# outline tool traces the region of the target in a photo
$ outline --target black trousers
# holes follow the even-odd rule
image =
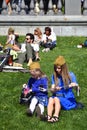
[[[53,4],[57,5],[58,1],[59,0],[52,0],[52,4],[55,5]]]
[[[3,0],[0,0],[0,13],[1,15],[2,7]]]

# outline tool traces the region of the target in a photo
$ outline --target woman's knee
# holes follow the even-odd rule
[[[55,103],[60,103],[60,102],[59,98],[55,97],[54,99]]]
[[[49,99],[49,103],[47,104],[54,104],[54,100],[51,96]]]

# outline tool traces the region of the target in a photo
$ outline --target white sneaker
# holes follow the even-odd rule
[[[46,50],[47,49],[43,49],[42,52],[45,52]]]
[[[46,52],[50,51],[50,48],[46,48],[45,52],[46,50]]]

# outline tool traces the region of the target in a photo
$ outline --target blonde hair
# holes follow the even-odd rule
[[[37,28],[34,30],[34,34],[35,36],[37,31],[37,35],[40,39],[42,37],[42,33],[40,28]]]
[[[14,30],[11,26],[8,30],[8,34],[12,33],[13,34],[14,34]]]
[[[40,76],[40,78],[43,77],[47,77],[46,74],[44,74],[41,70],[41,68],[40,70],[39,68],[34,70],[37,72],[39,78]]]

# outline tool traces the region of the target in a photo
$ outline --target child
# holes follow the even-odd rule
[[[28,116],[32,116],[34,113],[34,112],[36,108],[36,113],[38,117],[41,117],[43,115],[44,111],[44,107],[47,106],[48,100],[48,80],[46,75],[41,71],[40,64],[37,62],[32,62],[29,67],[30,72],[31,76],[31,77],[28,82],[28,87],[30,88],[29,92],[32,92],[34,95],[32,99],[31,98],[31,102],[28,109],[27,110],[27,114]]]

